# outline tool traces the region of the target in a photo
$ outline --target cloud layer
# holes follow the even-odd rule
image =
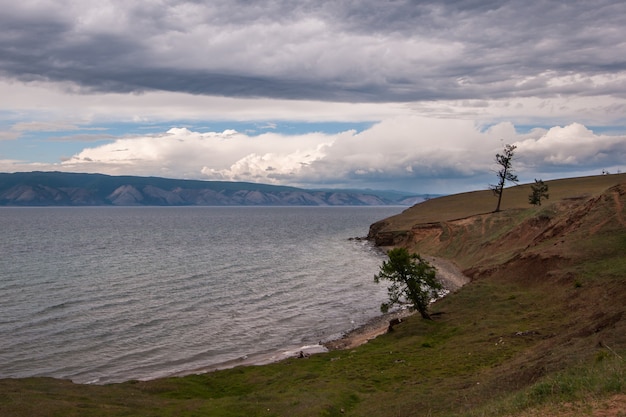
[[[206,2],[176,0],[136,1],[25,0],[4,4],[0,20],[0,172],[41,169],[263,182],[300,186],[371,187],[433,192],[484,188],[490,181],[493,157],[505,143],[517,144],[519,177],[527,180],[626,170],[626,3],[617,0],[575,1],[393,1],[361,0],[357,1],[217,0]],[[341,122],[347,128],[321,129],[320,124]]]
[[[173,0],[153,2],[55,0],[41,1],[26,0],[3,5],[0,21],[0,70],[5,77],[21,80],[43,80],[74,83],[80,91],[135,92],[158,90],[236,97],[264,97],[361,102],[410,101],[440,99],[489,99],[564,94],[608,94],[623,97],[626,92],[626,44],[623,31],[626,5],[620,1],[521,2],[517,1],[398,1],[390,3],[371,0],[352,2],[320,1],[214,1],[207,3]]]

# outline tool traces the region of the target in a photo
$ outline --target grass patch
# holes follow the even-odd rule
[[[587,403],[613,395],[626,393],[626,362],[623,357],[607,350],[603,350],[597,354],[595,358],[560,372],[545,377],[520,392],[508,395],[498,400],[493,401],[466,414],[467,417],[486,416],[502,416],[519,415],[526,411],[541,409],[557,410],[559,406],[568,403]]]

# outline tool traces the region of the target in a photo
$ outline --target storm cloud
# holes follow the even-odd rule
[[[623,34],[626,5],[618,1],[521,2],[517,1],[291,1],[131,2],[114,0],[94,3],[68,0],[64,1],[28,1],[4,3],[0,21],[0,69],[5,77],[23,81],[38,80],[73,82],[86,92],[138,92],[156,90],[236,97],[264,97],[358,102],[413,101],[421,100],[550,96],[561,94],[610,94],[625,97],[626,45]]]

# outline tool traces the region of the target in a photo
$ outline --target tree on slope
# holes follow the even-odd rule
[[[379,274],[375,275],[374,279],[377,284],[382,280],[392,281],[388,288],[389,302],[381,304],[381,312],[387,312],[392,305],[408,301],[421,315],[425,319],[431,319],[428,310],[431,300],[438,298],[438,291],[442,289],[442,285],[436,278],[436,269],[418,255],[409,253],[405,248],[395,248],[388,252],[389,260],[382,263]]]
[[[540,178],[539,180],[535,179],[535,183],[531,185],[531,193],[529,196],[529,204],[540,206],[542,199],[549,199],[549,195],[548,191],[549,189],[548,185],[543,182]]]
[[[494,212],[499,212],[501,204],[504,187],[507,181],[516,183],[518,181],[518,177],[513,172],[512,164],[516,146],[507,144],[502,154],[496,154],[495,160],[500,168],[497,172],[498,183],[495,185],[490,185],[490,188],[498,198],[497,206]]]

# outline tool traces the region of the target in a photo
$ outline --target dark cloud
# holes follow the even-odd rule
[[[406,101],[450,99],[609,94],[626,97],[626,85],[622,79],[613,77],[626,71],[626,4],[620,0],[551,2],[539,1],[389,1],[371,0],[332,2],[306,1],[215,1],[211,3],[169,0],[158,4],[115,1],[105,4],[67,1],[30,5],[29,1],[4,6],[0,19],[0,74],[9,79],[74,82],[85,91],[137,92],[155,90],[238,97],[266,97],[342,101]]]

